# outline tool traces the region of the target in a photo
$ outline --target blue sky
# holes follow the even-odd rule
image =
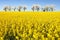
[[[28,7],[27,11],[28,10],[30,10],[32,5],[34,4],[38,4],[42,6],[44,6],[48,4],[49,5],[54,4],[56,9],[56,10],[60,10],[60,0],[0,0],[0,10],[2,10],[4,5],[16,6],[23,5],[27,5]]]

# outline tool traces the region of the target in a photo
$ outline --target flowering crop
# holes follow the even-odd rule
[[[59,40],[60,38],[60,12],[0,12],[0,40]]]

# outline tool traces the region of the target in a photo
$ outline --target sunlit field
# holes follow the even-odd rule
[[[0,40],[60,40],[60,12],[0,12]]]

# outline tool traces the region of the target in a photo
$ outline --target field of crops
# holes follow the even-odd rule
[[[0,40],[60,40],[60,12],[0,12]]]

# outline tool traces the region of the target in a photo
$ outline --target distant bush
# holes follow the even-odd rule
[[[34,11],[45,11],[43,12],[48,11],[54,11],[55,10],[54,7],[56,6],[52,5],[47,5],[44,7],[39,6],[41,5],[36,4],[32,6],[31,10]],[[24,11],[27,9],[27,6],[22,6],[14,7],[13,10],[11,6],[6,6],[2,9],[5,11],[9,11],[14,10],[15,11],[16,10],[21,11],[22,8]]]

